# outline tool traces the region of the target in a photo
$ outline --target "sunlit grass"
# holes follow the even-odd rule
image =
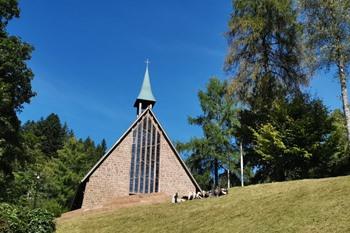
[[[117,210],[110,212],[93,214],[67,219],[57,220],[57,233],[85,233],[94,232],[103,233],[126,232],[212,232],[311,232],[319,233],[326,232],[350,232],[350,176],[342,177],[325,179],[296,181],[249,186],[242,188],[232,188],[228,196],[217,198],[191,201],[175,205],[170,203],[129,208]]]

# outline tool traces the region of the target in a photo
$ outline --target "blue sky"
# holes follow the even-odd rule
[[[231,10],[231,1],[205,0],[179,0],[175,1],[159,0],[143,1],[139,0],[121,1],[103,0],[99,1],[85,0],[62,0],[58,1],[22,0],[20,6],[22,11],[20,19],[13,20],[9,27],[10,33],[21,36],[24,40],[34,45],[35,49],[29,65],[35,73],[33,88],[38,94],[19,116],[22,121],[37,120],[53,112],[58,114],[79,137],[92,137],[96,142],[106,138],[108,146],[112,144],[135,119],[134,101],[138,94],[144,74],[146,57],[150,59],[150,76],[157,103],[154,110],[172,140],[186,140],[201,133],[199,128],[187,124],[187,117],[198,115],[200,111],[197,96],[198,89],[203,89],[210,76],[216,75],[221,78],[228,78],[223,71],[223,62],[228,47],[224,35]],[[332,109],[341,106],[339,86],[332,74],[321,73],[311,81],[310,92],[324,100],[326,105]]]

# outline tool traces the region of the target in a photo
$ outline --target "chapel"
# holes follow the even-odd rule
[[[115,198],[138,194],[164,193],[170,197],[176,193],[180,195],[186,195],[190,192],[196,192],[201,191],[201,189],[177,151],[153,111],[156,101],[152,91],[148,63],[147,61],[145,74],[140,92],[134,103],[136,110],[136,119],[124,133],[106,153],[92,168],[81,181],[72,205],[72,209],[89,209],[98,207],[109,202]]]

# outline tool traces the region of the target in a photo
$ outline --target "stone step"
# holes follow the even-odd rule
[[[123,208],[127,208],[135,206],[155,204],[163,203],[167,202],[171,202],[171,197],[163,193],[153,193],[151,194],[138,194],[122,197],[113,198],[111,201],[104,203],[97,207],[92,209],[80,209],[68,212],[61,215],[60,219],[67,219],[78,216],[101,212],[111,211]]]

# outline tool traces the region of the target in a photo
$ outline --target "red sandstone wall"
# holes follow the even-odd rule
[[[160,178],[159,183],[160,187],[159,191],[172,195],[177,192],[181,195],[188,195],[189,192],[195,192],[196,188],[180,163],[180,162],[171,148],[171,147],[163,136],[161,137],[160,160]]]
[[[124,139],[114,151],[110,154],[90,177],[86,185],[82,207],[86,209],[101,206],[103,203],[108,201],[112,198],[121,196],[125,196],[129,195],[129,176],[131,157],[132,134],[128,134]]]
[[[103,162],[90,177],[86,185],[82,207],[82,208],[87,209],[102,206],[104,202],[109,202],[112,198],[124,196],[129,196],[130,167],[132,146],[132,131],[131,131],[118,146]],[[181,195],[186,195],[190,192],[195,192],[196,189],[191,180],[183,168],[175,154],[161,132],[160,163],[159,192],[164,192],[170,196],[177,192]],[[150,116],[149,112],[147,115]]]

